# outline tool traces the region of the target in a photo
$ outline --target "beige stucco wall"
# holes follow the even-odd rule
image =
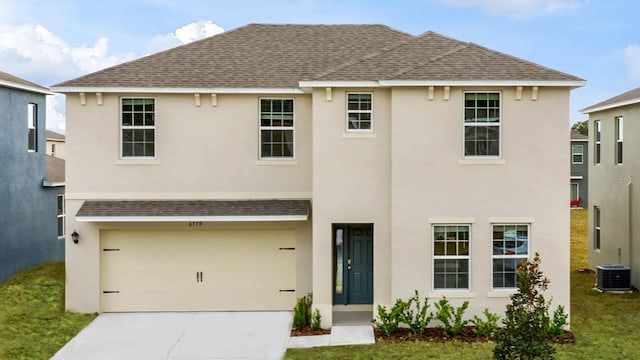
[[[47,139],[46,142],[46,154],[49,155],[62,159],[65,159],[66,153],[65,145],[65,141],[53,139]],[[53,147],[55,144],[55,152]]]
[[[66,171],[67,186],[66,257],[67,276],[66,283],[67,310],[90,312],[99,312],[100,261],[99,252],[100,230],[111,229],[189,230],[186,223],[157,224],[149,223],[80,223],[75,221],[75,215],[85,200],[106,199],[230,199],[311,198],[311,95],[263,95],[268,98],[295,98],[295,159],[291,161],[258,161],[259,95],[217,95],[217,106],[212,106],[210,97],[202,95],[200,106],[195,106],[194,95],[156,94],[102,94],[102,105],[98,105],[95,94],[87,94],[85,106],[81,104],[78,94],[67,94]],[[120,119],[119,100],[121,96],[156,97],[156,121],[157,127],[156,160],[120,160]],[[303,222],[251,223],[205,223],[202,229],[296,229],[297,296],[302,296],[311,290],[311,220]],[[76,230],[81,238],[79,244],[72,244],[70,233]]]
[[[588,150],[590,155],[589,180],[589,267],[595,270],[597,265],[610,264],[622,264],[631,267],[632,286],[640,288],[640,258],[636,255],[640,249],[640,241],[636,235],[640,226],[640,219],[637,214],[638,209],[636,205],[640,196],[640,158],[633,156],[640,151],[640,144],[634,140],[640,137],[640,105],[630,105],[589,114],[589,133],[590,141]],[[623,164],[615,164],[615,117],[624,117]],[[601,207],[601,242],[600,250],[594,249],[594,206]],[[595,134],[594,124],[596,120],[601,120],[601,163],[595,166],[594,159]]]

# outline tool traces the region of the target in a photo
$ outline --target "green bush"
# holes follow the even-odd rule
[[[507,360],[516,359],[522,360],[535,359],[554,359],[555,349],[552,345],[549,333],[550,319],[548,313],[549,303],[545,301],[542,292],[548,288],[549,280],[545,277],[540,269],[541,260],[537,252],[532,261],[523,262],[516,270],[518,291],[511,296],[511,304],[507,305],[506,316],[503,320],[503,327],[498,330],[494,339],[495,345],[493,352],[494,358]]]
[[[433,313],[427,312],[429,308],[428,298],[424,297],[424,303],[421,304],[418,291],[414,289],[415,295],[406,302],[401,304],[402,311],[400,315],[400,321],[408,326],[412,336],[421,335],[433,318]]]
[[[375,328],[381,331],[384,335],[389,336],[397,330],[400,323],[402,319],[402,314],[406,305],[401,299],[397,299],[393,307],[388,311],[386,307],[382,305],[378,305],[377,310],[377,317],[372,320],[372,322]]]
[[[435,318],[441,322],[443,331],[447,334],[453,336],[457,335],[464,329],[468,322],[468,320],[463,320],[463,315],[470,302],[466,301],[459,307],[455,309],[443,295],[443,298],[434,304],[436,311]]]
[[[314,330],[318,330],[320,329],[321,319],[321,315],[318,309],[316,308],[314,311],[310,320],[310,325],[313,331]]]
[[[476,327],[472,330],[477,335],[490,337],[494,335],[498,328],[499,315],[491,312],[485,307],[484,313],[486,320],[484,320],[476,315],[469,321]]]
[[[564,307],[560,304],[553,313],[553,317],[550,321],[548,325],[548,333],[552,336],[557,339],[561,339],[567,337],[564,331],[564,327],[568,324],[567,320],[568,316],[564,311]]]
[[[302,329],[310,325],[311,321],[312,294],[310,292],[304,296],[298,299],[296,304],[294,308],[293,327],[297,329]]]

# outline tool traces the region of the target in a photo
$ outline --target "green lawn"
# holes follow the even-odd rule
[[[5,282],[0,285],[0,359],[49,359],[68,341],[90,322],[94,319],[95,315],[64,312],[64,263],[56,263],[40,266],[23,272]]]
[[[600,293],[592,290],[595,280],[595,274],[582,274],[575,271],[587,267],[587,210],[571,210],[571,329],[576,338],[576,344],[558,346],[557,358],[574,360],[583,359],[640,359],[638,344],[640,324],[640,293],[621,295]],[[493,344],[429,343],[399,343],[379,342],[374,345],[362,346],[330,347],[288,350],[285,359],[454,359],[487,359],[492,357]]]

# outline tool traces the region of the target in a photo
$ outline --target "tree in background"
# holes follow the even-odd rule
[[[583,135],[588,136],[588,120],[583,120],[585,121],[579,121],[573,124],[571,128],[572,131]]]

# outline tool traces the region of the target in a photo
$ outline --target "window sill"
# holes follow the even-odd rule
[[[508,298],[518,290],[514,288],[514,289],[497,290],[491,291],[487,293],[487,298]]]
[[[478,158],[479,159],[466,158],[464,159],[460,159],[459,162],[460,165],[501,165],[506,164],[506,160],[504,159]]]
[[[119,159],[115,161],[117,165],[156,165],[160,163],[159,159]]]
[[[61,241],[65,240],[65,236],[59,236],[56,238],[60,241]]]
[[[256,165],[263,166],[294,166],[298,165],[298,164],[297,160],[289,160],[275,159],[273,160],[256,160]]]
[[[375,133],[371,132],[347,132],[342,134],[343,139],[344,138],[375,138],[377,137]]]
[[[463,290],[457,291],[448,289],[443,291],[436,290],[429,292],[427,297],[430,299],[434,299],[439,298],[444,296],[449,299],[454,299],[458,298],[461,299],[472,298],[476,298],[476,294],[467,290]]]

